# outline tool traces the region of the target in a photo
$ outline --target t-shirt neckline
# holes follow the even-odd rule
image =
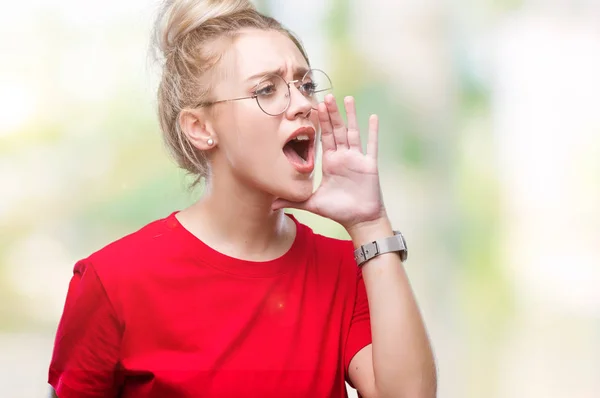
[[[168,216],[165,220],[169,228],[173,230],[179,235],[182,242],[193,251],[195,260],[207,266],[218,269],[227,273],[239,276],[260,278],[276,276],[285,273],[298,264],[298,260],[304,255],[305,233],[304,226],[292,215],[286,212],[286,215],[293,220],[296,226],[296,235],[290,248],[284,254],[277,258],[266,261],[253,261],[241,259],[229,256],[214,249],[206,244],[181,224],[175,215],[180,211],[175,211]]]

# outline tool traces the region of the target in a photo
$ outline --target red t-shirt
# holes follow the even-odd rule
[[[263,398],[324,397],[345,397],[348,365],[353,356],[371,342],[371,336],[367,297],[361,274],[354,261],[352,242],[320,236],[293,218],[297,226],[296,238],[290,250],[278,259],[265,262],[252,262],[231,258],[210,248],[183,227],[173,214],[111,244],[76,264],[58,329],[49,374],[49,381],[60,398],[117,397],[259,397]]]

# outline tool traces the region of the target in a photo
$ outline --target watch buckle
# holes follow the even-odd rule
[[[371,242],[374,248],[374,252],[372,253],[370,253],[368,247],[366,250],[364,245],[362,248],[363,257],[367,260],[372,258],[378,255],[379,253],[379,249],[377,241],[373,241]]]

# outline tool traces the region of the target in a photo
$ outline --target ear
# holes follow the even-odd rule
[[[181,112],[179,119],[179,121],[182,131],[186,136],[191,144],[196,148],[200,150],[205,151],[212,149],[217,145],[217,137],[210,121],[207,116],[206,111],[197,109],[193,110],[186,109]]]

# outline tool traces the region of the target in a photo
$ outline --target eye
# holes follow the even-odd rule
[[[300,89],[304,94],[308,95],[312,95],[316,92],[317,88],[317,84],[311,81],[307,82],[305,82],[301,85]]]
[[[269,96],[275,94],[276,90],[276,86],[274,83],[270,82],[265,82],[258,86],[254,92],[254,95],[261,96]]]

